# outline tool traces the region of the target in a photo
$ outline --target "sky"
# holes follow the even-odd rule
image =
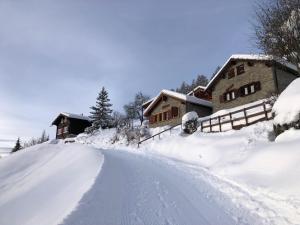
[[[222,65],[231,54],[244,53],[258,53],[252,40],[253,34],[251,24],[254,0],[187,0],[183,1],[171,0],[28,0],[0,0],[0,146],[19,137],[25,140],[41,134],[45,128],[52,138],[55,136],[55,127],[50,127],[51,123],[60,112],[84,113],[88,115],[100,89],[105,86],[108,91],[114,110],[122,111],[124,105],[133,99],[135,93],[139,91],[154,97],[162,89],[177,88],[183,81],[190,82],[200,73],[210,77],[218,65]]]

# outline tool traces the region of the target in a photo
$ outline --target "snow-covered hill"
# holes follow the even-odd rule
[[[89,147],[75,144],[70,145],[62,144],[42,144],[15,153],[0,160],[0,225],[53,225],[58,224],[74,209],[85,192],[93,185],[94,181],[100,170],[103,162],[103,156],[101,152]]]

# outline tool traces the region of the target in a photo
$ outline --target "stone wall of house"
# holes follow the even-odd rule
[[[212,114],[212,108],[207,107],[199,105],[198,105],[191,103],[187,103],[186,108],[186,112],[188,112],[195,111],[198,115],[199,117],[203,117],[208,116]]]
[[[213,112],[219,111],[219,110],[231,108],[235,107],[269,97],[272,94],[276,92],[274,79],[273,78],[273,71],[272,67],[268,66],[263,62],[252,62],[255,63],[251,66],[246,62],[242,62],[238,61],[236,65],[233,65],[224,71],[226,76],[225,75],[223,79],[221,74],[219,80],[215,85],[212,94]],[[246,96],[242,97],[238,97],[232,101],[226,102],[220,102],[220,96],[227,92],[231,90],[238,89],[242,86],[254,82],[258,82],[256,81],[260,81],[261,85],[261,90],[253,94]],[[236,75],[236,69],[235,72],[235,76],[229,79],[227,73],[231,67],[236,67],[241,64],[244,64],[245,72],[240,75]]]
[[[157,121],[157,122],[153,124],[149,124],[149,127],[152,128],[164,126],[168,125],[173,126],[174,126],[181,123],[181,119],[182,117],[186,112],[186,107],[185,103],[183,104],[181,100],[167,96],[167,97],[166,101],[160,101],[158,104],[151,113],[151,117],[153,115],[157,115],[160,113],[162,113],[170,110],[172,106],[173,107],[177,107],[179,108],[178,115],[176,118],[173,118],[169,120],[161,121]]]
[[[292,81],[298,77],[297,75],[293,74],[279,68],[276,68],[276,73],[278,85],[278,90],[280,94]]]

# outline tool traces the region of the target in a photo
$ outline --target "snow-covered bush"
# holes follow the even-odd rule
[[[192,111],[187,113],[182,117],[182,121],[183,131],[186,133],[191,134],[195,132],[197,130],[198,126],[198,114],[196,112]]]
[[[132,144],[136,144],[140,141],[141,137],[143,137],[147,134],[149,134],[149,131],[147,131],[147,128],[141,128],[143,127],[137,128],[128,127],[124,127],[122,128],[118,128],[115,133],[111,139],[112,144],[114,144],[120,142],[124,143],[124,142],[128,145]],[[143,135],[142,133],[143,130]]]
[[[143,121],[142,126],[140,128],[140,137],[142,137],[146,138],[150,136],[151,136],[149,128],[149,122],[150,121],[147,120]]]
[[[277,135],[293,127],[293,128],[300,129],[300,78],[298,78],[291,83],[281,94],[278,98],[273,107],[273,113],[275,114],[274,123],[274,130],[276,134]]]

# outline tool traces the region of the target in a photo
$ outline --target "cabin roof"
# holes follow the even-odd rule
[[[62,116],[66,116],[68,118],[77,119],[91,122],[91,119],[88,117],[81,114],[82,115],[78,114],[63,112],[61,112],[52,123],[52,125],[56,125],[57,124],[57,120]]]
[[[235,54],[230,57],[229,58],[219,70],[216,74],[210,81],[207,85],[205,89],[206,90],[210,87],[211,87],[214,82],[216,81],[219,76],[225,69],[230,62],[234,60],[248,60],[267,61],[275,61],[283,66],[288,68],[297,72],[297,67],[293,64],[289,62],[284,59],[276,57],[271,55],[255,54]]]
[[[204,91],[206,87],[207,86],[202,86],[200,85],[198,86],[188,93],[187,95],[191,95],[196,91],[200,89],[202,89]]]
[[[187,95],[172,91],[168,90],[162,90],[153,100],[149,106],[145,109],[144,115],[146,115],[155,105],[158,101],[162,95],[166,95],[180,100],[198,105],[200,105],[208,107],[212,107],[212,103],[209,101],[205,100],[192,96]]]
[[[148,104],[152,102],[155,98],[155,97],[152,98],[142,104],[143,106]]]

